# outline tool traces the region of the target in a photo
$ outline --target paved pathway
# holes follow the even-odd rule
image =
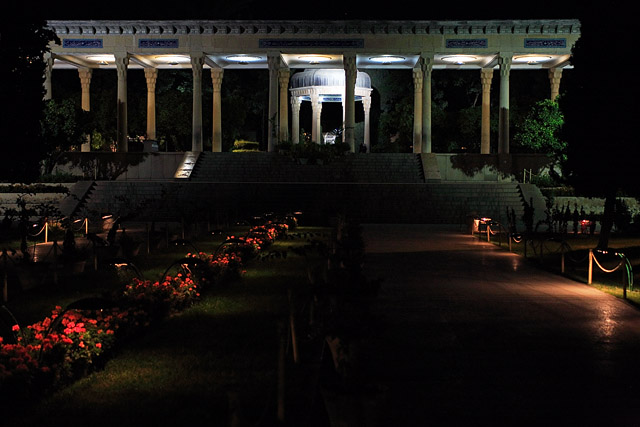
[[[364,234],[367,247],[366,275],[385,279],[375,309],[382,319],[378,349],[369,355],[374,374],[390,387],[389,419],[382,424],[395,426],[512,425],[595,425],[599,426],[640,425],[640,310],[623,301],[582,284],[536,269],[522,258],[455,229],[422,225],[364,225]]]

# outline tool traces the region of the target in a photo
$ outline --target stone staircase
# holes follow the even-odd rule
[[[518,183],[462,182],[423,183],[281,183],[274,182],[232,183],[159,181],[97,181],[83,201],[82,208],[94,217],[110,214],[130,215],[141,220],[178,221],[183,217],[204,218],[232,213],[238,219],[267,212],[280,212],[303,211],[308,218],[325,219],[339,211],[358,221],[367,222],[429,223],[464,224],[469,216],[486,216],[507,224],[507,210],[513,210],[520,223],[523,213],[523,197]]]
[[[424,182],[424,173],[419,155],[407,153],[351,154],[336,158],[325,164],[310,164],[301,159],[297,159],[276,153],[220,153],[202,152],[191,174],[190,180],[194,182],[376,182],[402,182],[407,183]]]
[[[88,196],[92,191],[95,185],[95,181],[78,181],[69,190],[69,194],[59,202],[59,209],[63,217],[70,217],[68,218],[79,216],[86,204]]]
[[[355,220],[365,222],[429,223],[465,224],[469,216],[485,216],[507,224],[507,212],[513,210],[521,230],[525,201],[534,200],[536,219],[544,215],[544,198],[536,186],[511,182],[481,181],[442,181],[426,179],[421,156],[413,154],[353,154],[336,160],[327,165],[300,164],[291,158],[273,153],[201,153],[189,179],[117,181],[98,181],[78,184],[73,190],[78,201],[75,207],[65,207],[72,214],[99,217],[108,214],[128,216],[147,221],[178,221],[186,217],[204,219],[222,216],[240,219],[266,212],[280,212],[303,211],[307,218],[322,222],[337,212],[343,212]]]

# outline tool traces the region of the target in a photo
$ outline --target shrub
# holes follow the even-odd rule
[[[255,152],[259,151],[259,144],[258,142],[242,140],[235,140],[231,152]]]

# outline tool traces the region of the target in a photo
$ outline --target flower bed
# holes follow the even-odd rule
[[[185,265],[182,272],[157,281],[134,279],[125,286],[121,294],[114,296],[112,307],[85,309],[63,309],[58,305],[47,318],[26,327],[13,326],[17,343],[5,342],[0,336],[0,393],[10,399],[22,399],[36,396],[77,379],[101,364],[123,338],[138,333],[156,321],[164,319],[183,310],[198,300],[202,291],[211,286],[240,277],[243,271],[243,258],[231,246],[214,254],[203,253],[187,254],[187,258],[194,258],[202,262],[203,268],[189,268]],[[245,237],[243,244],[234,246],[246,255],[258,250],[265,245],[265,235],[271,240],[284,231],[268,226],[249,231],[258,231],[262,237]],[[251,248],[250,252],[242,249],[245,245]]]

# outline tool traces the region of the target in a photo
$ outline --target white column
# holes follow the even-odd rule
[[[512,62],[512,55],[504,53],[499,56],[498,60],[500,68],[500,87],[499,138],[498,154],[508,154],[510,142],[509,141],[509,82],[510,70]]]
[[[213,106],[212,129],[212,152],[221,152],[222,150],[221,114],[221,88],[224,70],[221,68],[211,68],[211,75],[213,87]]]
[[[342,129],[341,140],[343,143],[347,143],[347,135],[345,131],[346,123],[346,95],[343,87],[343,89],[341,93],[341,100],[342,124],[341,131]]]
[[[292,120],[292,142],[297,145],[300,141],[300,113],[301,101],[299,97],[291,95]]]
[[[422,56],[421,58],[423,71],[423,93],[422,110],[423,114],[422,125],[422,153],[432,153],[432,77],[433,63],[434,61],[433,56]]]
[[[490,94],[493,75],[493,68],[483,68],[481,71],[482,97],[482,106],[481,129],[481,154],[490,154]]]
[[[269,84],[268,118],[268,152],[272,152],[275,150],[276,140],[278,134],[277,129],[278,123],[278,115],[279,107],[278,105],[279,89],[278,71],[280,67],[280,58],[279,53],[268,53]]]
[[[128,152],[128,134],[127,111],[127,69],[129,60],[128,54],[119,53],[115,55],[115,61],[117,73],[117,152]]]
[[[44,55],[45,64],[44,83],[44,87],[45,91],[44,100],[52,100],[52,74],[53,64],[54,60],[50,52],[45,52]]]
[[[150,140],[157,140],[156,127],[156,84],[158,72],[158,69],[154,68],[145,68],[144,70],[147,88],[147,115],[146,138]]]
[[[88,68],[79,68],[78,71],[81,84],[81,107],[83,111],[90,111],[90,86],[92,74],[92,69]],[[86,152],[90,151],[91,144],[90,146],[91,136],[86,134],[85,138],[85,142],[81,146],[81,151]]]
[[[559,94],[560,81],[562,76],[562,68],[553,68],[549,70],[548,74],[549,78],[551,87],[551,93],[550,100],[555,101]]]
[[[312,115],[312,125],[311,136],[312,142],[318,143],[322,142],[322,138],[321,117],[322,105],[320,97],[318,92],[314,89],[311,95]]]
[[[283,68],[278,71],[279,85],[280,90],[279,99],[279,140],[284,142],[289,140],[288,111],[288,90],[290,75],[290,69]]]
[[[344,54],[345,84],[345,124],[344,129],[345,141],[350,147],[351,152],[355,152],[355,87],[357,76],[356,59],[355,54]]]
[[[193,96],[192,119],[192,147],[191,151],[198,152],[202,152],[203,148],[202,110],[202,75],[204,60],[204,56],[200,54],[191,56],[191,61],[193,80]]]
[[[415,67],[413,71],[414,99],[413,124],[413,153],[422,153],[422,123],[423,113],[422,109],[423,95],[423,71],[421,67]]]
[[[362,101],[364,112],[364,145],[365,143],[367,153],[370,153],[371,148],[370,143],[370,119],[371,99],[370,95],[362,97]]]

